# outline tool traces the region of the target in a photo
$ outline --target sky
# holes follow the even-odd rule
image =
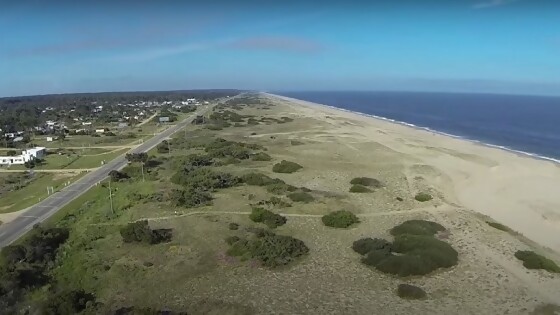
[[[560,95],[560,0],[459,0],[315,1],[207,1],[55,1],[0,0],[0,97],[8,96],[80,92],[200,89],[207,88],[230,88],[268,91],[291,90],[384,90],[503,93]]]

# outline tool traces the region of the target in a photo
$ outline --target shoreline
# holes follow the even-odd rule
[[[396,120],[389,118],[347,109],[330,105],[322,104],[275,94],[263,92],[262,93],[268,96],[282,99],[288,101],[308,103],[311,106],[319,106],[335,110],[358,115],[376,119],[385,122],[411,128],[418,131],[424,131],[451,138],[465,141],[477,145],[500,150],[514,154],[520,157],[525,157],[542,161],[551,162],[560,167],[560,159],[555,158],[515,149],[500,145],[484,142],[480,140],[472,139],[467,137],[451,134],[441,131],[432,129],[428,127],[419,126],[414,124]]]
[[[262,93],[267,97],[288,103],[295,108],[299,106],[307,111],[307,115],[314,115],[313,110],[320,115],[331,115],[360,122],[352,130],[360,133],[365,137],[390,149],[412,158],[407,167],[426,166],[438,171],[441,175],[433,177],[432,186],[448,198],[450,203],[490,218],[494,221],[505,225],[545,250],[554,253],[555,257],[560,257],[560,199],[555,197],[560,186],[560,163],[542,159],[474,141],[383,119],[364,114],[335,107],[268,93]]]

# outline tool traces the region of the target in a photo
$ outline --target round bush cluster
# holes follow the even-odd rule
[[[420,202],[426,202],[432,200],[433,198],[430,194],[422,192],[415,195],[415,199]]]
[[[432,236],[441,231],[445,231],[445,228],[441,225],[435,222],[423,220],[409,220],[404,222],[397,226],[393,227],[390,231],[391,235],[395,236],[404,234]]]
[[[239,239],[232,243],[230,249],[226,252],[231,256],[240,257],[241,260],[256,259],[266,266],[271,268],[286,265],[309,252],[309,249],[303,241],[289,236],[279,235],[269,231],[259,230],[255,230],[255,238],[245,239]]]
[[[355,185],[370,186],[368,187],[380,188],[383,186],[381,182],[378,180],[374,178],[364,177],[358,177],[351,180],[350,184]]]
[[[554,273],[560,273],[560,267],[553,261],[547,258],[532,251],[518,251],[514,254],[516,258],[523,261],[523,266],[529,269],[542,269]]]
[[[426,297],[426,292],[421,288],[413,285],[405,284],[399,284],[398,288],[397,289],[397,295],[402,298],[405,299],[422,299]]]
[[[343,210],[338,210],[340,211],[335,211],[328,214],[322,217],[322,221],[324,224],[326,226],[338,228],[346,228],[352,225],[360,222],[359,218],[352,212]]]
[[[438,232],[446,229],[444,227],[434,222],[419,220],[410,220],[393,228],[390,233],[396,237],[392,243],[382,239],[374,239],[368,238],[359,240],[353,243],[352,248],[361,255],[365,255],[362,259],[362,263],[373,267],[382,272],[397,275],[403,277],[414,275],[425,275],[439,268],[447,268],[456,265],[458,261],[458,253],[452,246],[445,242],[432,237]]]
[[[369,188],[365,186],[357,184],[354,185],[353,184],[349,190],[349,191],[353,193],[368,193],[373,191]]]
[[[281,161],[281,162],[274,165],[272,171],[276,173],[292,173],[297,171],[303,167],[297,163],[284,160]]]
[[[294,192],[287,195],[288,198],[295,202],[299,202],[308,203],[314,201],[314,197],[310,194],[306,192]]]

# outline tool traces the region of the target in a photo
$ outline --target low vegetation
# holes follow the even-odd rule
[[[370,252],[380,250],[388,252],[392,252],[392,244],[385,239],[375,238],[376,239],[368,238],[364,238],[353,242],[352,249],[356,252],[362,255],[365,255]]]
[[[294,162],[283,160],[282,161],[274,165],[272,171],[276,173],[293,173],[303,168],[302,166]]]
[[[322,219],[323,224],[326,226],[338,228],[345,228],[349,227],[354,224],[356,224],[360,222],[359,218],[353,213],[349,211],[343,210],[338,210],[340,211],[335,211],[323,216]]]
[[[435,222],[423,220],[409,220],[404,222],[397,226],[393,227],[390,231],[391,235],[395,236],[404,234],[419,235],[432,236],[439,232],[445,231],[445,228],[441,225]]]
[[[420,202],[426,202],[432,200],[433,198],[430,194],[422,192],[419,193],[415,195],[415,200],[416,200]]]
[[[271,161],[272,159],[272,157],[266,153],[262,152],[258,152],[260,153],[253,154],[251,157],[252,160],[255,161]]]
[[[124,242],[127,243],[140,242],[150,244],[156,244],[164,242],[169,242],[172,237],[172,229],[151,229],[148,224],[148,220],[143,220],[141,221],[133,222],[121,227],[120,232]]]
[[[487,221],[486,222],[487,224],[492,227],[499,230],[506,232],[511,232],[511,229],[508,227],[504,225],[497,222]]]
[[[358,177],[353,179],[350,182],[350,184],[355,185],[367,186],[375,188],[380,188],[384,185],[378,180],[374,178],[364,177]]]
[[[391,229],[391,234],[396,237],[392,243],[382,239],[374,239],[368,238],[355,241],[352,247],[355,251],[362,255],[362,263],[373,267],[382,272],[397,275],[403,277],[414,275],[426,275],[440,268],[448,268],[458,264],[458,253],[451,245],[434,237],[437,232],[445,230],[442,226],[434,222],[419,220],[410,220]]]
[[[15,309],[24,296],[33,289],[48,284],[50,280],[50,271],[53,267],[59,248],[65,243],[69,236],[69,230],[65,228],[43,228],[37,225],[30,233],[20,244],[5,246],[0,253],[1,258],[0,279],[0,308],[7,313],[15,313]]]
[[[292,192],[298,189],[294,186],[287,184],[282,180],[277,178],[272,178],[266,175],[259,173],[249,173],[241,176],[241,181],[248,185],[255,186],[261,186],[265,187],[268,192],[278,195],[284,194],[287,192]]]
[[[287,195],[288,198],[295,202],[298,202],[309,203],[313,201],[314,201],[314,197],[310,194],[306,192],[302,191],[297,191],[299,192],[293,192]]]
[[[263,223],[267,225],[270,229],[283,225],[287,222],[286,218],[269,210],[259,207],[254,207],[249,217],[253,221],[259,223]]]
[[[560,273],[560,268],[554,261],[536,253],[532,251],[520,251],[515,252],[515,257],[523,262],[523,266],[529,269],[540,269],[545,270],[552,273]]]
[[[306,255],[310,251],[303,241],[290,236],[278,235],[269,231],[259,230],[255,230],[255,235],[249,238],[242,238],[232,243],[228,251],[228,255],[238,257],[242,260],[254,259],[258,261],[264,266],[272,268],[289,264],[295,261],[302,256]]]
[[[404,299],[409,299],[413,300],[422,299],[426,297],[426,292],[421,288],[413,285],[407,284],[399,284],[397,288],[397,295],[400,297]]]
[[[171,182],[185,187],[189,190],[206,191],[212,191],[218,189],[222,189],[235,186],[241,183],[241,179],[228,173],[215,171],[207,167],[192,168],[187,166],[175,174],[171,178]]]
[[[210,192],[201,189],[197,189],[192,187],[188,187],[184,189],[174,189],[169,192],[167,198],[173,206],[179,206],[189,208],[211,205],[213,197]]]
[[[267,200],[263,200],[258,203],[259,205],[263,205],[268,206],[282,208],[291,207],[292,205],[288,202],[284,201],[283,199],[279,197],[274,196]]]
[[[352,185],[349,191],[353,193],[368,193],[373,191],[369,188],[365,186],[357,184],[353,185]]]

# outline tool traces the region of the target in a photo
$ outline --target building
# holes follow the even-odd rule
[[[21,155],[11,156],[0,156],[0,165],[22,165],[26,162],[37,159],[42,159],[46,154],[46,148],[42,147],[37,147],[22,151]]]

